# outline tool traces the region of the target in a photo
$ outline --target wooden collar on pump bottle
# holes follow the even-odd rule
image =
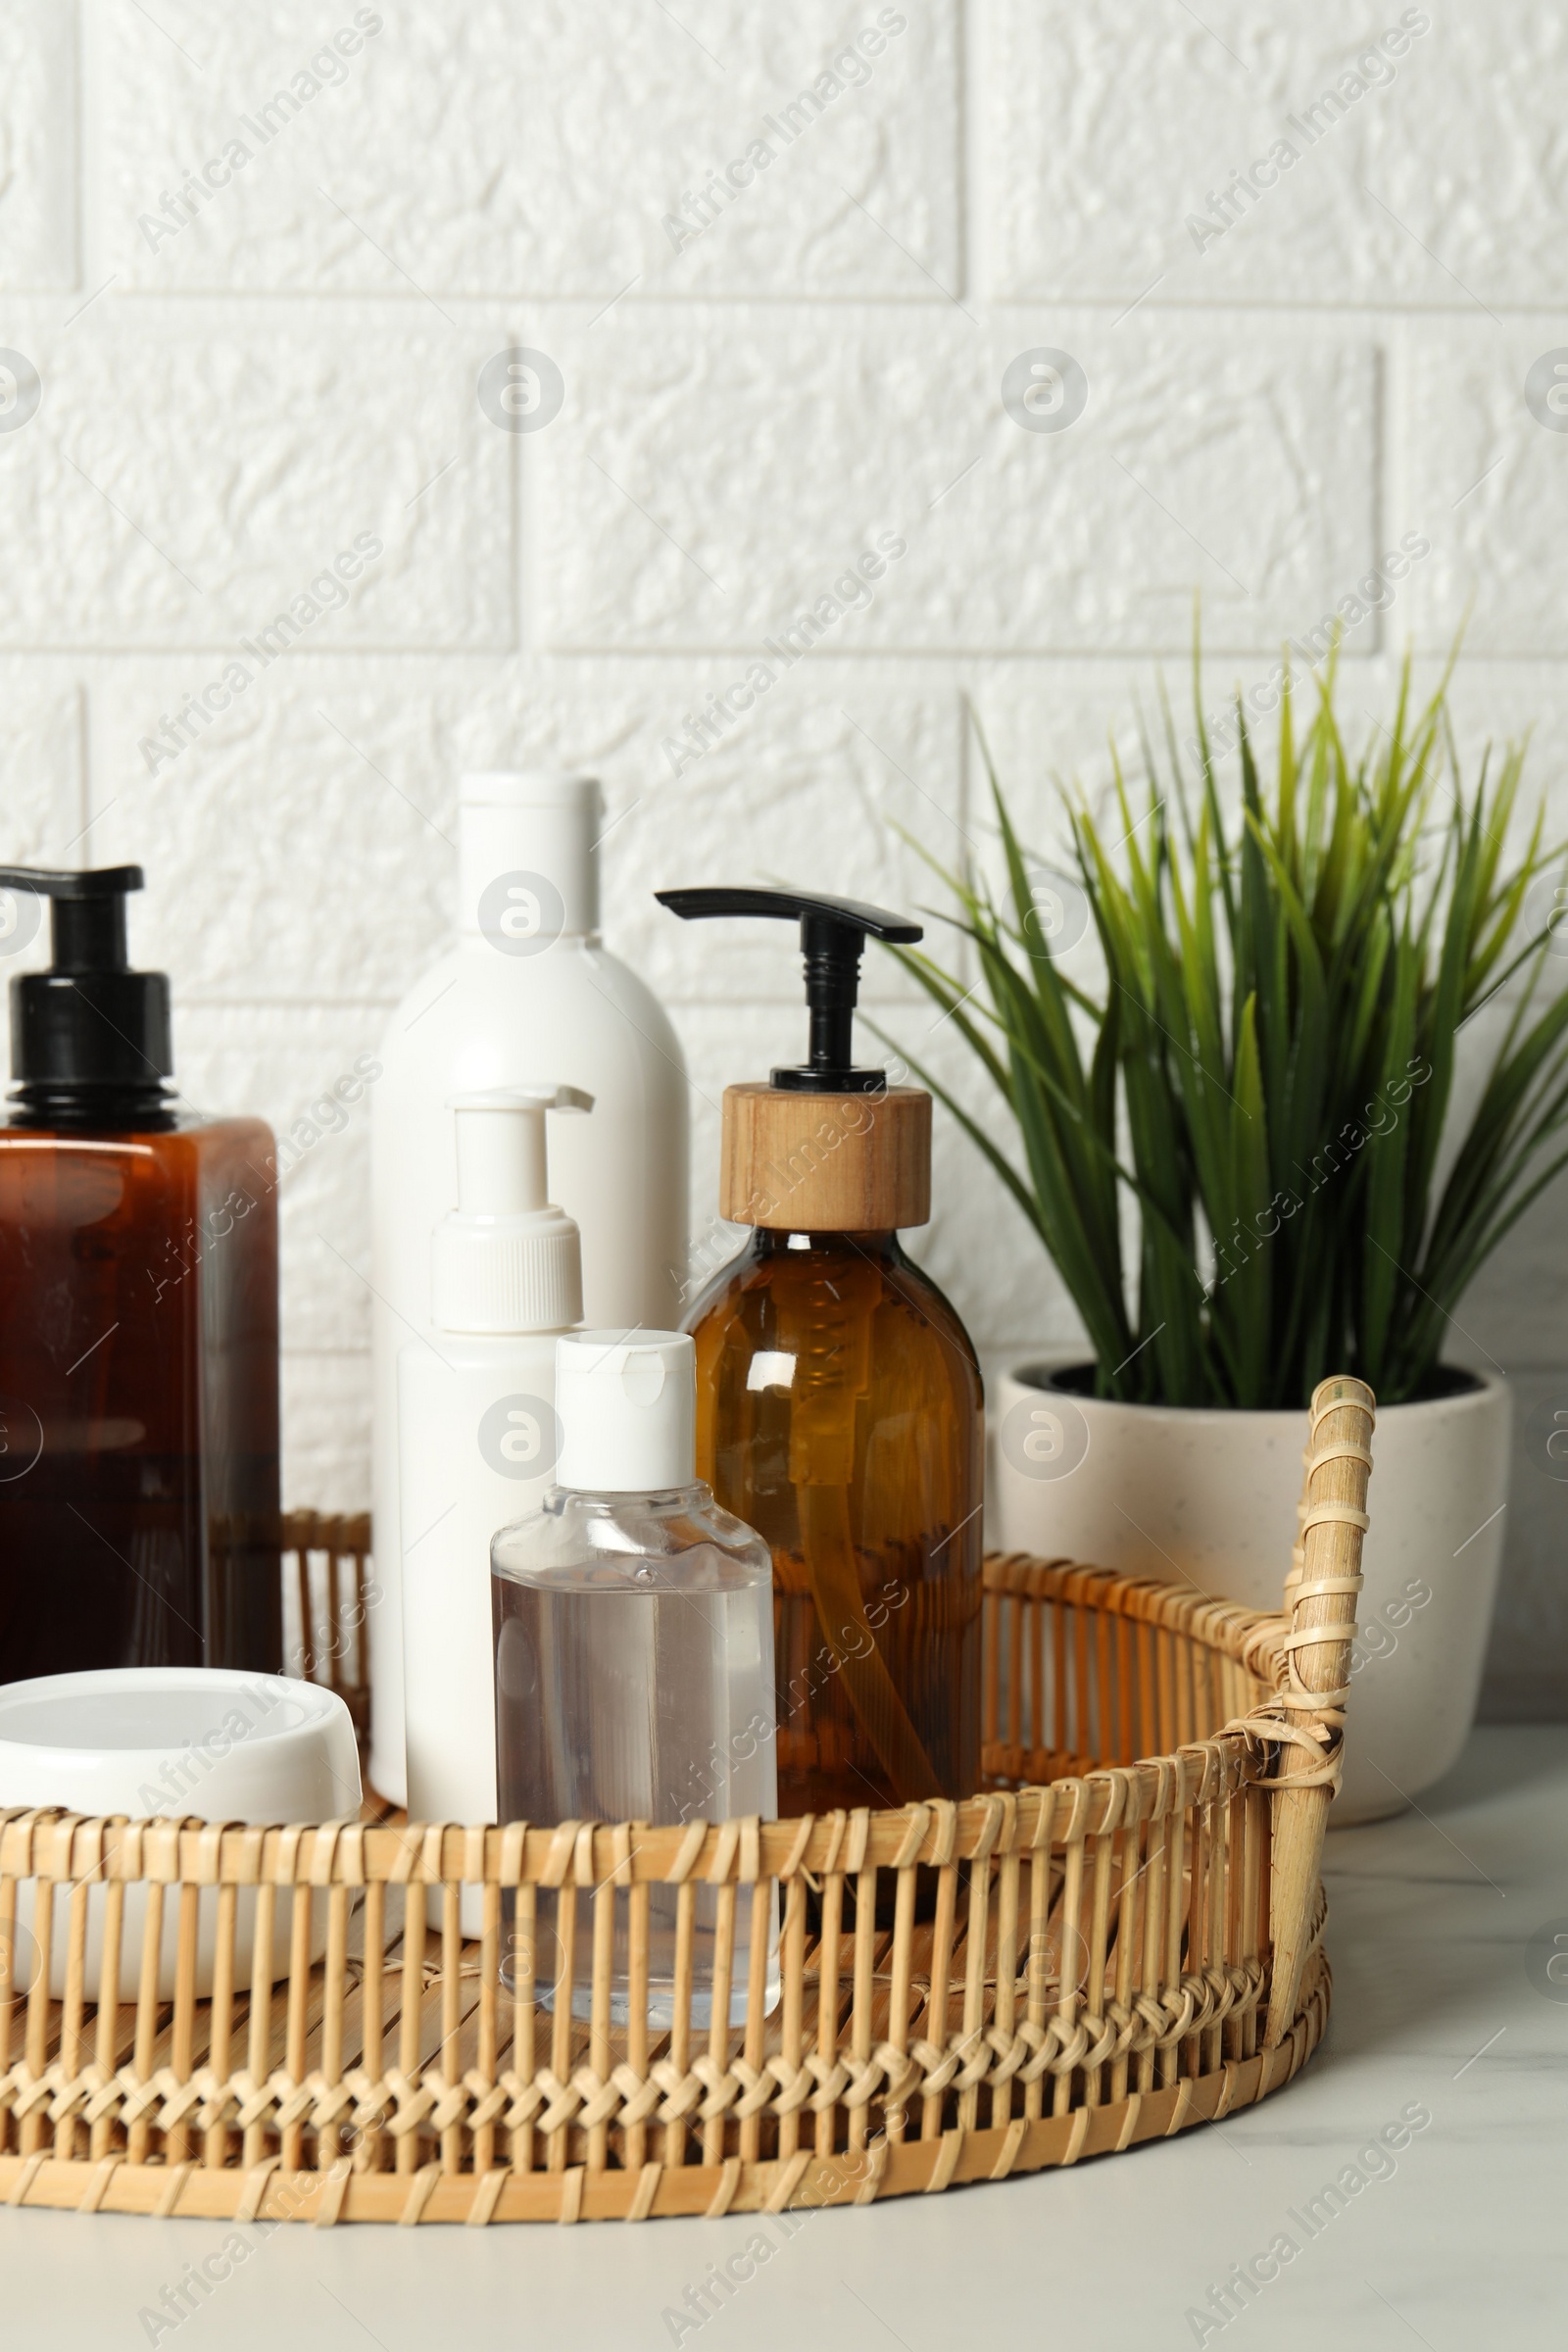
[[[771,1083],[730,1086],[724,1096],[720,1214],[732,1222],[799,1232],[885,1231],[924,1224],[929,1219],[931,1101],[921,1090],[888,1086],[883,1071],[854,1065],[851,1037],[861,955],[867,935],[899,947],[920,941],[922,927],[901,916],[852,900],[748,886],[661,891],[654,895],[682,919],[736,915],[798,919],[810,1020],[808,1061],[772,1071]]]
[[[931,1097],[917,1088],[890,1088],[878,1094],[811,1094],[782,1091],[764,1083],[728,1086],[723,1101],[720,1215],[731,1222],[798,1232],[885,1231],[924,1225],[930,1216]]]

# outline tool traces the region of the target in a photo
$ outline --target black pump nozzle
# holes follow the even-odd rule
[[[855,1067],[852,1057],[853,1015],[858,997],[860,960],[866,935],[894,944],[914,944],[924,936],[920,925],[871,906],[850,900],[767,888],[720,886],[656,891],[658,901],[684,919],[736,915],[799,919],[810,1020],[808,1064],[772,1070],[771,1086],[784,1092],[873,1093],[885,1090],[884,1071]]]
[[[127,958],[125,896],[144,887],[141,867],[125,866],[78,871],[0,866],[0,891],[22,891],[50,899],[52,958],[50,969],[14,977],[11,998],[12,1063],[17,1095],[28,1113],[64,1115],[102,1109],[129,1115],[158,1112],[172,1066],[168,977],[162,973],[131,970]]]
[[[124,896],[145,886],[142,868],[136,865],[82,871],[0,866],[0,889],[18,889],[50,899],[52,917],[52,961],[58,971],[127,969]]]

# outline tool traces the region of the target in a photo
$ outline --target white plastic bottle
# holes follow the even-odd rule
[[[401,1348],[397,1364],[408,1803],[415,1819],[474,1824],[497,1818],[490,1581],[490,1539],[549,1489],[557,1467],[556,1337],[579,1323],[582,1304],[579,1237],[575,1224],[548,1200],[546,1112],[592,1109],[592,1099],[574,1089],[497,1091],[455,1099],[459,1203],[432,1236],[432,1328]],[[474,1915],[464,1932],[479,1934],[478,1889],[469,1889]]]
[[[680,1319],[687,1241],[687,1085],[679,1043],[658,1001],[600,942],[597,844],[604,825],[601,789],[593,777],[543,771],[495,771],[463,777],[460,827],[461,932],[457,946],[416,984],[392,1017],[379,1050],[384,1071],[371,1092],[372,1217],[372,1544],[385,1596],[368,1616],[372,1690],[371,1783],[387,1798],[406,1803],[396,1382],[398,1348],[430,1321],[430,1235],[458,1197],[451,1101],[456,1095],[524,1085],[571,1085],[595,1097],[592,1119],[564,1123],[551,1152],[554,1196],[581,1230],[586,1316],[597,1325],[667,1327]]]
[[[777,1815],[771,1550],[753,1529],[720,1507],[695,1473],[695,1348],[689,1337],[667,1331],[575,1333],[557,1343],[557,1398],[561,1436],[558,1484],[492,1543],[499,1804],[502,1819],[680,1822]],[[659,1884],[648,1888],[648,1984],[637,2005],[655,2027],[675,2024],[680,1889]],[[563,1999],[566,1962],[548,1896],[527,1941],[504,1934],[503,1977],[531,1974],[537,2000],[553,2008]],[[710,2026],[722,1958],[717,1889],[700,1886],[692,1915],[691,2027]],[[736,1903],[725,2013],[733,2024],[745,2019],[754,1914],[745,1900]],[[627,1906],[614,1904],[611,2018],[626,2023],[630,1996]],[[572,2010],[589,2015],[592,1939],[579,1940],[572,1970]],[[768,2007],[777,1996],[776,1891],[764,1976]]]

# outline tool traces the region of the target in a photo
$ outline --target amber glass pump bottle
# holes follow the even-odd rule
[[[142,870],[129,866],[75,873],[0,867],[0,939],[16,942],[51,903],[53,964],[11,981],[13,1094],[0,1124],[0,1683],[86,1668],[206,1664],[274,1672],[283,1664],[278,1505],[277,1223],[272,1134],[260,1119],[193,1117],[171,1102],[171,1018],[167,976],[128,968],[124,894],[142,888]]]
[[[698,1300],[691,1317],[698,1372],[698,1468],[722,1505],[763,1534],[773,1554],[779,1812],[784,1815],[969,1795],[979,1788],[982,1388],[973,1348],[953,1307],[900,1248],[898,1230],[929,1219],[931,1098],[852,1062],[852,1025],[864,937],[914,942],[920,927],[857,902],[740,887],[660,892],[661,901],[683,918],[742,915],[799,918],[811,1026],[808,1063],[773,1071],[770,1083],[730,1086],[724,1095],[721,1215],[754,1228],[752,1241]]]

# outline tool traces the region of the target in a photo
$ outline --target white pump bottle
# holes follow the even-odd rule
[[[368,1616],[372,1692],[369,1779],[383,1796],[406,1803],[397,1423],[397,1355],[407,1337],[430,1324],[431,1231],[459,1198],[450,1100],[477,1089],[572,1085],[595,1097],[593,1118],[563,1123],[550,1152],[555,1197],[582,1231],[585,1313],[595,1326],[670,1328],[681,1320],[687,1245],[687,1087],[680,1046],[658,1001],[599,938],[598,842],[604,830],[602,790],[594,777],[537,769],[465,774],[461,783],[458,944],[413,987],[389,1022],[379,1052],[384,1070],[371,1091],[372,1284],[372,1548],[383,1596]]]
[[[553,1480],[559,1446],[555,1399],[556,1337],[579,1324],[582,1312],[580,1245],[577,1225],[548,1199],[546,1112],[590,1111],[593,1099],[571,1087],[509,1089],[462,1096],[454,1100],[459,1206],[436,1227],[430,1247],[432,1311],[429,1332],[405,1344],[397,1360],[407,1760],[410,1813],[422,1821],[489,1822],[497,1816],[489,1544],[498,1529],[532,1508]]]

